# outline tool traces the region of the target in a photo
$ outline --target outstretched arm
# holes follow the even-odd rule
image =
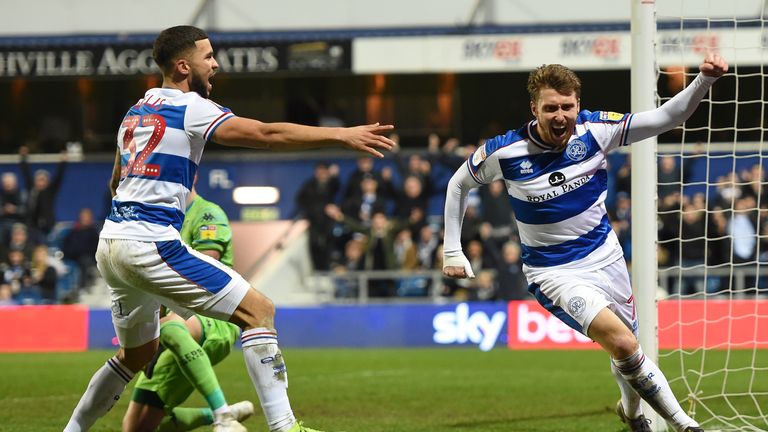
[[[640,141],[668,131],[678,126],[688,119],[696,109],[704,96],[714,82],[728,70],[728,63],[717,54],[709,54],[699,67],[700,72],[691,84],[661,106],[653,110],[634,114],[629,127],[628,136],[628,142]]]
[[[390,139],[381,135],[393,129],[393,125],[372,124],[346,128],[313,127],[291,123],[266,123],[243,117],[234,117],[222,123],[214,132],[213,141],[223,145],[255,148],[279,151],[285,151],[309,149],[331,146],[341,146],[354,150],[365,152],[377,157],[384,157],[377,149],[391,150],[394,144]]]
[[[448,183],[444,213],[444,249],[443,274],[449,277],[458,278],[475,278],[469,263],[462,251],[460,238],[463,219],[468,203],[467,196],[472,188],[480,186],[472,177],[468,170],[467,165],[463,164],[458,169]]]

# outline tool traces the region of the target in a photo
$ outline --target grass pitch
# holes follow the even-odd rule
[[[487,352],[464,348],[424,349],[288,349],[284,350],[289,372],[289,393],[296,416],[311,427],[329,431],[402,432],[443,431],[447,432],[504,431],[624,431],[611,409],[620,395],[609,369],[607,355],[599,351],[513,351],[498,349]],[[92,374],[113,353],[107,350],[67,354],[0,354],[0,431],[38,432],[61,431]],[[215,368],[229,403],[244,399],[257,400],[240,352],[236,352]],[[117,405],[93,427],[92,431],[118,431],[131,391],[130,385]],[[260,413],[243,423],[252,431],[267,431],[263,417]],[[184,406],[204,406],[203,400],[195,393]],[[755,383],[768,391],[768,377]]]

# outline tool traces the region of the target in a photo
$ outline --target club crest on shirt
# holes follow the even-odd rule
[[[566,150],[566,156],[570,159],[577,162],[582,160],[586,157],[587,153],[587,145],[583,142],[579,140],[573,140],[567,145]]]
[[[584,298],[579,296],[576,296],[569,299],[567,306],[570,313],[573,317],[578,317],[584,313],[586,306],[586,302]]]

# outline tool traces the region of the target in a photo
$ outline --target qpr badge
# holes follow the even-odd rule
[[[587,147],[585,143],[579,140],[575,140],[570,142],[566,148],[566,156],[570,159],[576,162],[583,160],[587,154]]]
[[[567,306],[570,313],[573,317],[578,317],[584,313],[586,305],[585,299],[579,296],[576,296],[571,298],[568,302]]]

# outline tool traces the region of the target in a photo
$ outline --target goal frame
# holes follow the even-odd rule
[[[658,364],[658,328],[656,290],[658,282],[656,209],[657,205],[656,179],[657,175],[657,138],[653,137],[636,143],[631,146],[631,190],[632,201],[631,216],[633,221],[642,221],[631,226],[633,264],[631,274],[633,290],[639,321],[639,340],[645,355]],[[647,111],[656,108],[656,60],[655,53],[656,19],[655,0],[632,0],[631,15],[631,112]],[[654,410],[643,401],[643,410],[647,418],[652,419],[651,427],[656,431],[666,431],[666,423]]]

